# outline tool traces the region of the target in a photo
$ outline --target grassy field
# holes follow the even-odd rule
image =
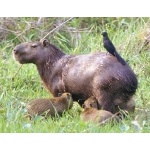
[[[12,52],[14,46],[22,42],[38,40],[46,35],[49,31],[53,29],[50,25],[56,21],[55,17],[51,20],[51,24],[46,23],[49,19],[43,21],[39,27],[27,29],[27,26],[31,20],[38,21],[37,18],[22,18],[18,19],[14,18],[14,23],[18,22],[16,28],[8,29],[12,31],[1,39],[0,50],[0,132],[5,133],[57,133],[55,132],[62,133],[121,133],[150,132],[150,118],[149,114],[150,108],[150,52],[149,45],[145,45],[145,38],[149,32],[150,18],[76,18],[68,23],[61,30],[50,35],[47,39],[68,54],[74,54],[93,53],[97,51],[105,51],[102,44],[102,39],[101,32],[106,30],[116,47],[121,56],[127,61],[138,77],[138,89],[134,97],[136,101],[136,110],[134,116],[129,116],[120,123],[113,126],[111,125],[100,126],[92,123],[85,123],[80,120],[80,115],[81,107],[75,102],[72,109],[64,113],[62,117],[53,119],[49,118],[46,120],[39,116],[30,121],[24,117],[25,113],[24,104],[32,99],[42,97],[51,97],[51,95],[44,87],[41,82],[36,68],[33,64],[23,65],[17,74],[16,73],[20,65],[13,59]],[[70,26],[73,30],[68,30]],[[78,30],[78,32],[72,32]]]

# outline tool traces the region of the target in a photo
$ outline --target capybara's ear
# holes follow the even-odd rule
[[[49,43],[47,39],[44,39],[40,41],[42,43],[43,47],[45,47],[49,45]]]
[[[69,93],[67,93],[67,97],[70,98],[71,96],[71,94]]]

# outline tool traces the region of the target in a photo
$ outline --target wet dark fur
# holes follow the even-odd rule
[[[47,89],[52,93],[54,97],[58,96],[58,93],[68,92],[72,94],[73,100],[77,101],[80,99],[79,103],[82,105],[87,98],[93,96],[97,99],[102,108],[113,113],[116,112],[115,108],[114,101],[119,99],[121,102],[125,102],[129,101],[131,97],[135,94],[137,87],[137,80],[136,76],[132,70],[128,65],[123,66],[115,57],[110,54],[101,52],[93,54],[73,55],[68,55],[64,53],[46,40],[39,42],[23,43],[19,45],[14,48],[14,58],[22,64],[29,63],[34,63],[37,67],[39,74]]]

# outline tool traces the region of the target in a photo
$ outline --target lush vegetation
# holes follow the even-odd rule
[[[80,120],[80,115],[81,107],[75,102],[72,109],[64,113],[62,117],[53,119],[49,118],[46,120],[39,116],[35,118],[31,121],[24,117],[26,113],[24,107],[26,102],[39,97],[51,97],[50,93],[46,91],[41,82],[35,66],[33,64],[23,65],[21,69],[17,72],[20,65],[13,59],[12,52],[14,46],[22,42],[38,40],[42,38],[53,29],[68,18],[0,18],[0,92],[0,132],[34,132],[73,132],[77,133],[82,132],[92,132],[96,133],[101,132],[107,133],[142,132],[150,132],[150,119],[149,115],[150,107],[150,57],[149,43],[146,40],[150,34],[149,24],[150,20],[149,18],[74,18],[48,36],[47,39],[61,49],[66,53],[70,54],[93,53],[97,51],[105,51],[102,44],[102,39],[101,32],[106,30],[121,56],[126,60],[137,75],[139,84],[138,89],[134,97],[136,101],[136,110],[134,115],[128,117],[120,123],[113,126],[109,125],[101,126],[91,123],[85,123]]]

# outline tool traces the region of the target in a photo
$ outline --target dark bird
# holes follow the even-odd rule
[[[124,59],[120,56],[116,50],[115,46],[113,44],[109,38],[107,32],[104,32],[102,33],[103,37],[103,45],[106,50],[111,54],[117,58],[119,62],[123,65],[126,65],[126,63]]]

